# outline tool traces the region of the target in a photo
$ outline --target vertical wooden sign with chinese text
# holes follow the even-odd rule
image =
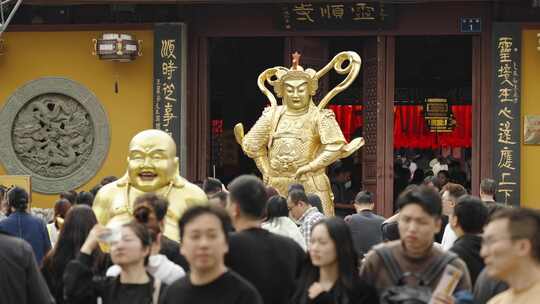
[[[154,30],[154,54],[153,115],[153,127],[164,131],[171,135],[177,144],[177,153],[181,160],[185,161],[183,157],[180,157],[182,151],[181,147],[184,146],[182,134],[181,108],[185,98],[185,91],[183,75],[182,74],[185,70],[183,56],[184,43],[183,38],[184,25],[176,23],[168,23],[166,24],[156,24]]]
[[[498,182],[497,201],[507,204],[516,206],[520,206],[520,148],[521,138],[520,125],[521,87],[520,83],[521,73],[521,28],[519,24],[505,23],[493,23],[493,43],[492,52],[493,68],[492,72],[493,128],[493,179]]]

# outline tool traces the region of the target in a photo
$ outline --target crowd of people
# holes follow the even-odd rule
[[[354,213],[326,216],[322,212],[321,200],[315,195],[306,192],[301,184],[291,184],[288,192],[281,195],[254,176],[243,175],[225,187],[218,179],[209,178],[200,185],[208,197],[207,203],[194,206],[186,210],[179,220],[180,243],[163,236],[165,216],[170,205],[167,200],[152,193],[139,196],[133,206],[133,220],[116,229],[99,225],[92,208],[92,201],[100,187],[115,179],[109,176],[91,191],[62,193],[54,206],[54,216],[47,222],[31,213],[27,192],[22,188],[1,189],[3,219],[0,220],[0,277],[1,303],[89,303],[170,304],[174,303],[291,304],[431,303],[436,304],[467,303],[511,304],[536,303],[535,297],[540,294],[540,212],[524,208],[512,208],[494,201],[496,182],[486,178],[480,185],[480,197],[470,196],[464,187],[435,176],[427,177],[419,184],[411,184],[400,193],[396,200],[397,212],[387,219],[376,213],[373,192],[359,191],[352,201]]]

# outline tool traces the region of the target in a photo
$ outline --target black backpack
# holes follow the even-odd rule
[[[374,249],[378,255],[382,258],[383,262],[389,273],[394,285],[383,290],[380,294],[380,304],[427,304],[431,301],[432,291],[430,285],[439,275],[447,265],[457,258],[457,255],[451,252],[447,252],[439,256],[426,268],[424,272],[419,274],[408,272],[403,272],[394,257],[390,248],[384,246]],[[418,285],[407,285],[403,280],[408,277],[415,277]]]

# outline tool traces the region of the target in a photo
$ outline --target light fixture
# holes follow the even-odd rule
[[[537,33],[537,39],[538,37],[537,44],[538,42],[537,50],[540,51],[540,33]]]
[[[93,39],[93,55],[97,55],[102,60],[107,60],[124,62],[128,62],[136,59],[137,57],[142,55],[142,40],[136,40],[135,37],[129,34],[117,33],[106,33],[102,35],[101,39]]]

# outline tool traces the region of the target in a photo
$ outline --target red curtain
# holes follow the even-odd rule
[[[399,105],[394,107],[394,148],[428,148],[453,147],[470,148],[472,143],[472,109],[471,105],[452,105],[451,109],[456,120],[456,127],[453,132],[443,133],[430,132],[424,119],[422,106],[418,105]],[[335,112],[336,118],[347,140],[350,141],[353,134],[357,128],[362,126],[362,106],[354,106],[348,105],[344,106],[332,105],[329,107]]]
[[[330,105],[329,108],[333,110],[335,114],[336,118],[347,141],[350,141],[352,136],[357,128],[363,126],[362,105]]]

